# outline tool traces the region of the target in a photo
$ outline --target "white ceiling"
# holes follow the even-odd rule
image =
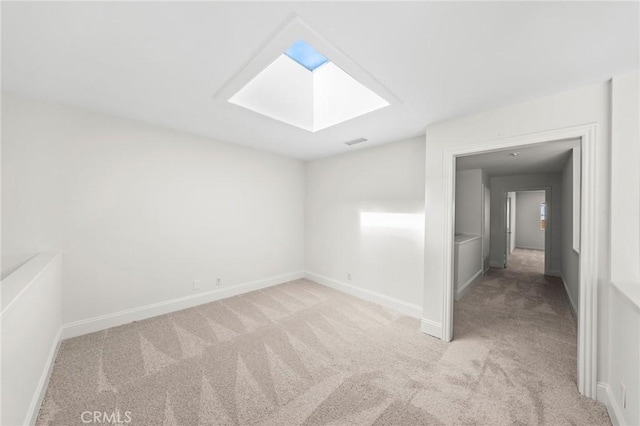
[[[513,148],[474,155],[460,157],[456,158],[456,167],[457,171],[476,169],[482,169],[491,177],[541,173],[562,172],[572,148],[579,145],[580,139],[565,140],[549,142],[521,148]],[[518,153],[515,157],[509,153]]]
[[[121,116],[304,159],[312,159],[424,134],[427,125],[442,120],[604,81],[615,75],[639,69],[639,2],[614,3],[574,2],[439,2],[373,3],[351,2],[250,3],[222,2],[2,2],[2,83],[5,90]],[[298,16],[395,95],[401,102],[314,134],[213,98],[293,16]],[[344,142],[363,136],[370,142],[347,148]]]

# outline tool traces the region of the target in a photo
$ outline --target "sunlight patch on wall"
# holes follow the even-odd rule
[[[398,229],[414,230],[424,232],[424,225],[425,215],[422,213],[404,213],[382,212],[360,212],[360,222],[361,228],[375,228]]]

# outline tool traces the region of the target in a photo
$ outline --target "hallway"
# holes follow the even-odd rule
[[[579,395],[577,388],[577,324],[572,314],[569,301],[560,278],[544,276],[544,251],[516,249],[511,255],[508,269],[491,269],[454,307],[454,342],[461,345],[471,360],[468,370],[455,375],[460,384],[469,388],[468,404],[477,405],[479,412],[488,413],[492,407],[482,407],[480,401],[490,397],[498,405],[510,400],[512,415],[521,412],[527,423],[548,424],[566,424],[572,413],[581,412],[589,417],[578,420],[579,424],[611,424],[603,405]],[[523,393],[527,397],[513,401],[512,394]]]
[[[545,252],[542,250],[516,248],[509,257],[507,263],[507,269],[511,271],[515,271],[522,273],[544,274],[544,270]]]

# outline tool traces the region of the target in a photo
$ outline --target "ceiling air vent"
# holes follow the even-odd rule
[[[344,143],[349,146],[357,144],[364,142],[368,141],[367,140],[366,138],[360,138],[346,142]]]

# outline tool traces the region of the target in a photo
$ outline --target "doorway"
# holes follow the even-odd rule
[[[546,258],[547,251],[546,242],[551,229],[547,213],[549,196],[546,194],[551,190],[522,190],[506,192],[505,234],[506,238],[504,249],[505,268],[518,271],[548,275],[552,275],[549,270]]]
[[[444,251],[444,282],[442,318],[441,323],[442,337],[443,341],[451,341],[453,337],[454,266],[455,187],[456,158],[461,157],[523,147],[532,147],[553,141],[565,140],[571,138],[579,138],[580,160],[580,186],[577,190],[580,195],[579,223],[580,257],[578,279],[579,290],[578,315],[577,385],[580,392],[590,398],[596,398],[597,320],[597,272],[598,265],[596,241],[597,225],[594,219],[596,215],[596,190],[595,167],[596,143],[596,124],[580,126],[481,142],[444,150],[444,161],[443,178],[446,183],[444,190],[444,213],[447,231],[443,239]],[[501,235],[498,243],[502,246],[506,241]]]
[[[504,256],[504,267],[507,268],[509,258],[514,248],[514,241],[512,229],[513,225],[513,213],[512,204],[514,204],[515,198],[515,194],[516,193],[512,192],[507,193],[506,206],[506,212],[505,216],[506,220],[505,232],[506,238]]]

